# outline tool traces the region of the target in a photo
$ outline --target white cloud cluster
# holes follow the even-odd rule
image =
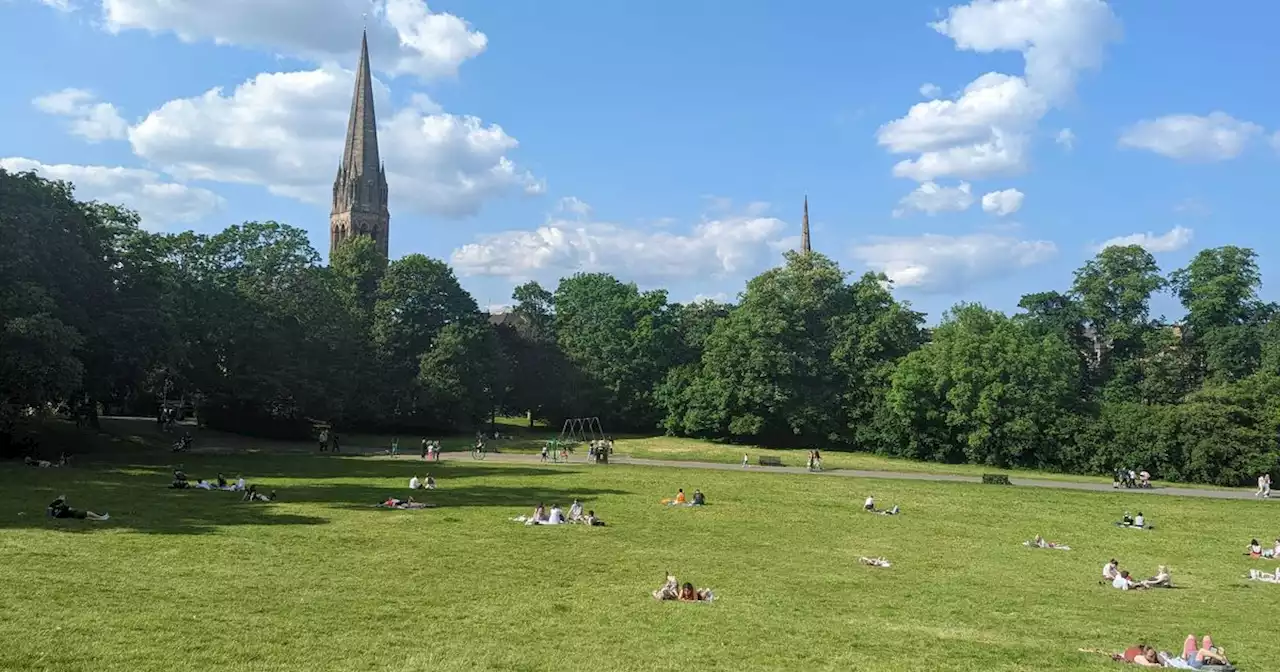
[[[686,233],[626,226],[612,223],[552,218],[534,230],[514,230],[479,236],[476,242],[464,245],[452,252],[451,261],[461,274],[495,276],[516,280],[566,274],[578,271],[608,271],[621,277],[643,283],[660,283],[675,279],[747,275],[765,268],[773,256],[795,241],[783,235],[788,226],[779,219],[739,213],[702,221]]]
[[[329,202],[334,173],[341,157],[354,80],[353,73],[331,66],[309,71],[260,74],[228,93],[216,87],[199,96],[166,102],[127,132],[135,154],[182,178],[263,185],[273,193],[320,204]],[[544,185],[506,156],[519,143],[498,125],[487,125],[478,118],[444,113],[425,96],[417,95],[408,106],[381,118],[378,147],[387,167],[392,211],[408,211],[460,218],[478,212],[486,200],[511,193],[541,193]],[[374,93],[385,115],[389,98],[386,88],[378,84]]]
[[[899,207],[893,211],[893,217],[902,217],[912,212],[923,212],[931,216],[944,212],[960,212],[968,209],[974,202],[971,185],[963,181],[957,187],[944,187],[932,182],[924,182],[899,201]]]
[[[1137,233],[1109,239],[1097,247],[1098,251],[1110,247],[1136,245],[1141,246],[1151,253],[1159,253],[1175,251],[1186,247],[1191,241],[1193,237],[1193,229],[1177,226],[1164,234],[1158,235],[1153,232]]]
[[[1040,240],[1028,241],[987,232],[957,236],[930,234],[912,237],[881,237],[854,248],[853,256],[874,270],[883,272],[899,287],[910,287],[926,292],[952,292],[978,281],[1045,262],[1058,253],[1053,242]]]
[[[1104,0],[974,0],[967,5],[952,7],[946,18],[930,26],[953,39],[958,49],[980,52],[1017,51],[1025,58],[1025,77],[989,72],[972,81],[955,100],[933,100],[913,105],[906,116],[883,125],[877,135],[879,143],[894,154],[917,154],[894,165],[893,174],[923,182],[945,177],[976,179],[1024,170],[1031,132],[1050,107],[1070,97],[1079,72],[1100,66],[1106,45],[1119,37],[1119,22]]]
[[[1249,144],[1263,135],[1263,128],[1251,122],[1238,120],[1223,112],[1215,111],[1206,116],[1183,114],[1170,115],[1138,122],[1124,131],[1119,141],[1121,146],[1147,150],[1169,158],[1188,161],[1224,161],[1239,156]]]
[[[942,94],[942,89],[938,85],[931,83],[924,83],[919,89],[919,93],[924,97],[931,100],[940,97]]]
[[[73,183],[78,198],[122,205],[138,212],[147,228],[154,230],[168,228],[168,224],[188,224],[220,210],[225,204],[222,198],[207,190],[169,181],[152,171],[119,167],[87,166],[60,164],[51,165],[25,158],[0,158],[0,168],[13,172],[33,171],[48,179],[61,180]]]
[[[1022,206],[1025,195],[1020,191],[1012,188],[988,193],[982,197],[981,202],[983,211],[1003,217],[1017,212]]]
[[[369,46],[374,67],[394,75],[406,74],[425,78],[454,75],[461,63],[482,53],[487,48],[487,36],[470,28],[466,21],[452,14],[432,12],[424,0],[225,0],[100,0],[104,26],[114,32],[132,29],[174,33],[185,41],[211,40],[217,43],[261,48],[319,62],[354,62],[358,46],[353,28],[362,24],[362,14],[368,13]]]
[[[1069,128],[1063,128],[1055,135],[1055,143],[1063,147],[1068,151],[1074,149],[1076,137],[1073,131]]]
[[[98,102],[94,94],[83,89],[69,88],[60,91],[35,98],[32,103],[37,109],[48,114],[69,118],[71,122],[69,130],[72,134],[94,143],[106,140],[123,139],[128,125],[111,103]]]

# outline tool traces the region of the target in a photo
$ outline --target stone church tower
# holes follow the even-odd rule
[[[350,116],[343,155],[334,184],[330,226],[330,256],[343,241],[356,236],[365,235],[371,237],[384,258],[388,255],[389,226],[388,189],[384,167],[379,157],[372,85],[367,42],[367,35],[363,35]]]

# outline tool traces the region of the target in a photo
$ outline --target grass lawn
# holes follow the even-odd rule
[[[425,497],[440,508],[394,512],[369,507],[386,496],[405,496],[408,477],[427,468],[416,460],[271,452],[174,455],[137,448],[112,461],[83,461],[72,468],[37,470],[7,461],[0,469],[0,670],[165,671],[184,666],[244,670],[870,670],[1124,670],[1076,648],[1121,648],[1144,640],[1174,650],[1189,632],[1210,633],[1242,670],[1275,669],[1280,641],[1267,634],[1280,587],[1240,580],[1249,567],[1276,568],[1240,556],[1247,540],[1280,535],[1272,504],[940,483],[622,466],[538,466],[455,461],[429,465],[442,489]],[[194,478],[237,474],[281,492],[277,504],[243,504],[234,493],[168,490],[169,470],[177,459]],[[526,527],[508,521],[540,501],[566,506],[576,496],[601,515],[610,527]],[[1142,577],[1170,564],[1178,590],[1125,593],[1097,585],[1101,566],[1111,556]],[[656,603],[650,596],[667,570],[718,593],[711,605]],[[43,507],[64,491],[73,506],[112,514],[106,523],[47,519]],[[657,502],[679,488],[704,490],[711,505],[701,509],[661,507]],[[1109,526],[1121,512],[1141,506],[1158,530],[1138,533]],[[900,517],[872,516],[857,510],[866,494],[904,509]],[[1024,549],[1019,543],[1038,533],[1073,546],[1070,552]],[[859,555],[884,555],[895,563],[889,570],[860,566]]]

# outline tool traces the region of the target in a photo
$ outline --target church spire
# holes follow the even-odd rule
[[[388,255],[389,222],[387,181],[379,150],[367,37],[366,31],[362,35],[361,51],[356,73],[352,104],[342,159],[334,184],[331,217],[331,254],[341,243],[349,238],[362,235],[372,237],[383,256]]]
[[[355,85],[343,157],[342,166],[347,169],[376,174],[380,167],[380,162],[376,131],[376,120],[368,50],[367,33],[362,33],[361,53],[356,73]]]
[[[807,195],[804,200],[804,205],[802,227],[802,232],[801,249],[803,253],[811,253],[809,216],[808,208]]]

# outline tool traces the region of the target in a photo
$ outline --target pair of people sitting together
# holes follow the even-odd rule
[[[1178,669],[1211,669],[1225,671],[1234,669],[1226,659],[1224,650],[1214,646],[1209,635],[1204,636],[1202,644],[1198,646],[1194,635],[1189,635],[1185,641],[1181,656],[1176,657],[1166,652],[1157,652],[1153,647],[1143,644],[1128,648],[1123,653],[1111,654],[1113,660],[1149,667],[1162,667]]]
[[[1161,565],[1158,569],[1157,575],[1142,581],[1134,581],[1129,572],[1120,570],[1117,560],[1113,559],[1103,567],[1102,574],[1104,581],[1110,581],[1113,588],[1124,590],[1156,588],[1172,588],[1171,576],[1167,566]]]
[[[660,589],[653,591],[652,596],[659,601],[671,600],[687,602],[710,602],[714,600],[714,595],[710,589],[699,590],[694,588],[693,584],[686,582],[681,586],[673,575],[667,573],[666,582]]]
[[[868,496],[865,501],[863,507],[865,511],[882,515],[898,515],[900,512],[899,506],[895,505],[890,509],[886,510],[877,510],[873,496]]]
[[[415,475],[409,480],[409,487],[411,490],[426,489],[424,490],[436,489],[436,482],[432,476],[428,473],[424,481]]]
[[[389,508],[405,510],[412,509],[424,509],[433,506],[427,503],[415,501],[411,496],[406,500],[402,500],[395,498],[389,498],[376,506],[379,508]]]
[[[1041,535],[1037,535],[1032,541],[1024,541],[1022,545],[1034,548],[1039,548],[1059,550],[1069,551],[1070,547],[1066,545],[1047,541]]]
[[[1264,550],[1257,539],[1253,539],[1246,550],[1246,554],[1252,559],[1256,559],[1265,558],[1269,559],[1274,558],[1280,558],[1280,538],[1277,537],[1274,548]]]
[[[59,495],[47,508],[47,515],[54,518],[87,520],[98,521],[105,521],[109,520],[109,514],[98,514],[91,511],[73,509],[67,504],[66,495]]]
[[[1130,516],[1129,512],[1126,511],[1121,521],[1116,523],[1115,526],[1138,529],[1152,529],[1153,526],[1147,525],[1143,513],[1139,511],[1136,517]]]
[[[672,506],[686,505],[687,506],[701,506],[705,505],[705,497],[701,491],[695,489],[691,501],[687,501],[683,489],[681,488],[674,499],[663,499],[661,503],[665,505]]]

